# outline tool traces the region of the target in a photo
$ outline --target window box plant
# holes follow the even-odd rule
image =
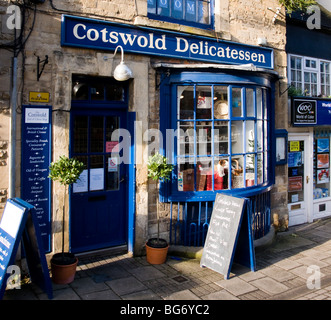
[[[160,239],[160,221],[158,203],[157,204],[157,238],[152,238],[147,241],[146,246],[146,257],[148,262],[152,264],[161,264],[165,262],[167,255],[169,245],[165,239]],[[171,173],[173,169],[173,165],[167,163],[167,158],[157,152],[154,156],[149,157],[148,162],[148,177],[156,181],[160,182],[164,182],[170,179]]]
[[[74,279],[76,271],[76,268],[78,261],[74,254],[64,251],[64,239],[65,217],[65,204],[66,194],[68,194],[68,187],[79,179],[80,175],[84,169],[84,164],[73,158],[69,158],[65,156],[60,156],[59,160],[55,162],[52,162],[49,168],[50,172],[48,177],[54,181],[59,181],[60,184],[64,186],[63,210],[62,223],[62,252],[54,254],[51,260],[52,279],[54,283],[60,284],[64,284],[71,283]]]

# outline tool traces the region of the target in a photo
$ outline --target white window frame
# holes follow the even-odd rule
[[[321,95],[321,77],[322,71],[321,73],[320,66],[321,62],[328,63],[331,65],[331,61],[325,59],[321,59],[293,54],[288,54],[288,76],[289,84],[292,84],[293,78],[292,80],[291,73],[292,70],[291,65],[291,58],[299,58],[302,60],[301,67],[302,67],[301,72],[301,88],[302,92],[305,92],[305,80],[304,76],[305,72],[312,73],[317,73],[317,96]],[[316,68],[308,67],[306,67],[306,61],[308,60],[312,60],[316,62]],[[326,96],[331,96],[331,69],[330,71],[330,76],[329,83],[324,83],[324,85],[329,85],[330,89]],[[311,92],[307,93],[303,93],[308,96],[312,96]],[[310,81],[309,83],[310,87],[312,84]],[[294,70],[297,72],[298,68]],[[322,73],[326,74],[325,72]]]

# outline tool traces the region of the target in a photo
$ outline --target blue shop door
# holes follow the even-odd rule
[[[71,251],[75,253],[123,245],[127,244],[128,221],[127,176],[127,164],[121,162],[124,150],[120,150],[118,129],[127,129],[127,113],[123,111],[100,111],[92,110],[91,112],[74,110],[71,116],[71,155],[84,163],[86,168],[83,172],[79,181],[72,186],[71,191],[70,211]]]

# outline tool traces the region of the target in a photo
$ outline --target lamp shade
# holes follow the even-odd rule
[[[125,81],[131,78],[132,78],[133,75],[131,70],[130,69],[124,62],[125,61],[121,61],[121,63],[117,66],[116,67],[114,71],[114,78],[118,81]]]

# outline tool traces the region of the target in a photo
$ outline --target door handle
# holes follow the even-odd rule
[[[119,183],[125,182],[125,178],[124,177],[120,179],[122,180],[119,181]]]
[[[308,184],[310,179],[309,176],[306,176],[306,183]]]

